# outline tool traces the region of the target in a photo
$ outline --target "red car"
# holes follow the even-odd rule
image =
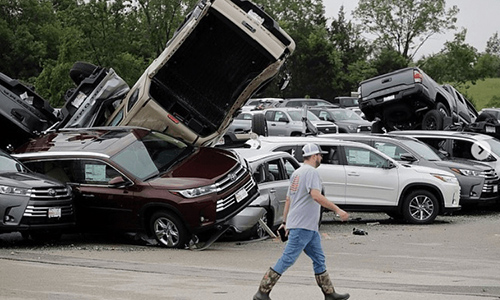
[[[258,196],[257,186],[249,172],[246,162],[233,152],[221,149],[190,146],[172,137],[148,129],[132,127],[103,127],[87,129],[65,129],[45,134],[16,150],[15,156],[31,169],[72,185],[74,189],[77,225],[81,231],[108,231],[144,233],[150,236],[154,236],[160,245],[171,248],[182,248],[194,237],[213,231],[242,210]]]

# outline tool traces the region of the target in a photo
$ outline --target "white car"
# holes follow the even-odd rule
[[[384,212],[394,217],[401,217],[411,223],[420,224],[425,224],[433,222],[437,215],[459,210],[460,186],[455,176],[450,172],[433,168],[403,164],[396,161],[379,151],[365,144],[353,142],[326,139],[315,137],[259,137],[259,140],[254,140],[248,143],[251,147],[265,152],[274,151],[284,151],[293,155],[299,162],[303,162],[302,147],[309,142],[316,143],[329,154],[324,155],[322,163],[318,169],[323,182],[325,196],[339,206],[349,211],[371,211]]]

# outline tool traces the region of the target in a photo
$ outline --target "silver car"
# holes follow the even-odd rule
[[[283,218],[283,213],[290,176],[300,165],[296,159],[286,152],[272,152],[249,149],[234,149],[239,155],[247,160],[253,173],[254,180],[257,182],[261,195],[242,211],[229,221],[232,229],[232,233],[242,237],[246,237],[261,238],[267,235],[266,230],[259,224],[259,218],[273,231],[277,229],[281,223]]]
[[[321,120],[311,112],[300,108],[289,108],[281,108],[266,109],[265,112],[269,136],[299,136],[306,135],[315,131],[322,133],[338,133],[338,127],[333,122]]]

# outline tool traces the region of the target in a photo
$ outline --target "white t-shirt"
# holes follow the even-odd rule
[[[298,228],[319,231],[319,224],[321,209],[321,205],[314,200],[310,194],[311,190],[315,189],[321,192],[322,188],[322,182],[318,172],[315,168],[307,164],[304,164],[293,173],[290,179],[290,185],[288,189],[287,195],[290,199],[290,205],[288,214],[286,220],[286,228],[289,229]]]

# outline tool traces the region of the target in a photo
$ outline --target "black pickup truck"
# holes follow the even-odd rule
[[[359,106],[368,121],[375,121],[372,131],[377,132],[400,130],[420,129],[439,130],[452,127],[456,124],[468,125],[476,121],[478,114],[473,105],[452,87],[448,85],[441,86],[420,69],[416,67],[409,67],[369,79],[360,83],[359,91],[360,95]]]

